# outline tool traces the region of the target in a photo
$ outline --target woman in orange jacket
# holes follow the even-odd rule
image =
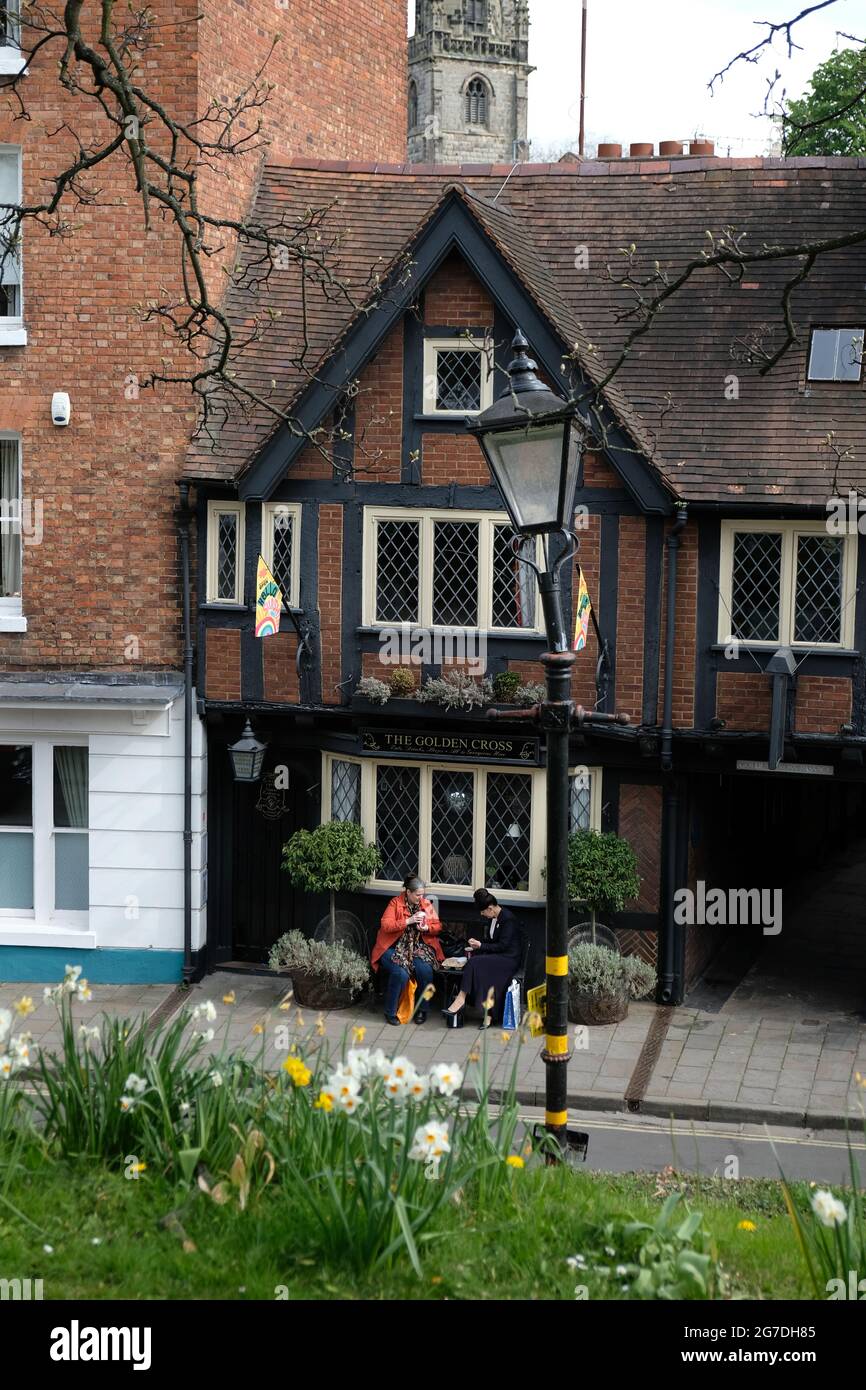
[[[439,939],[441,924],[434,908],[424,894],[424,882],[416,876],[409,876],[404,880],[403,892],[394,897],[386,907],[371,957],[371,964],[376,971],[382,965],[387,973],[385,996],[385,1017],[389,1024],[398,1025],[397,1010],[401,994],[411,975],[415,976],[417,990],[421,994],[432,982],[434,965],[444,959]],[[415,1024],[424,1024],[427,1016],[426,1001],[422,998],[414,1016]]]

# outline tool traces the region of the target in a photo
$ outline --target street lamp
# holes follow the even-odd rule
[[[511,346],[515,354],[508,368],[510,382],[494,404],[474,420],[466,420],[468,430],[478,439],[515,530],[515,553],[535,571],[540,591],[549,648],[542,657],[546,680],[546,701],[527,715],[536,719],[546,734],[547,766],[546,1036],[543,1057],[546,1067],[545,1126],[563,1152],[566,1148],[568,1037],[568,927],[567,846],[569,823],[568,747],[573,706],[570,697],[571,670],[575,657],[564,622],[559,576],[563,566],[576,552],[579,541],[573,529],[574,501],[584,433],[574,406],[548,389],[535,374],[537,365],[527,354],[528,342],[518,328]],[[523,537],[564,535],[567,543],[554,565],[543,570],[520,554]]]
[[[252,730],[250,720],[247,719],[242,736],[235,744],[229,746],[228,750],[233,769],[235,781],[248,784],[257,782],[260,778],[267,746],[256,739]]]

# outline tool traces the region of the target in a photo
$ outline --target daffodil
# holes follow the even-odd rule
[[[128,1094],[135,1095],[143,1094],[148,1088],[148,1082],[143,1078],[132,1072],[127,1078],[125,1083],[125,1090]]]
[[[35,1010],[32,997],[27,996],[23,996],[13,1003],[13,1007],[20,1017],[26,1017]]]
[[[811,1200],[812,1208],[822,1225],[827,1227],[840,1226],[845,1223],[847,1216],[846,1206],[828,1190],[817,1190]]]
[[[65,967],[64,978],[64,984],[76,985],[82,973],[82,966],[71,966],[67,964]]]
[[[505,1160],[506,1164],[511,1167],[517,1169],[521,1169],[525,1167],[524,1160],[520,1155],[514,1154],[509,1154]]]
[[[78,982],[77,991],[77,996],[80,1001],[85,1002],[89,1002],[92,998],[92,989],[90,988],[86,979],[82,979]]]
[[[136,1102],[135,1097],[123,1095],[119,1099],[119,1103],[121,1110],[125,1113],[130,1113],[135,1110]]]
[[[222,996],[222,1004],[229,1006],[236,1004],[236,995],[234,989]]]
[[[355,1113],[361,1102],[360,1098],[357,1093],[350,1093],[342,1092],[337,1098],[337,1103],[346,1113],[350,1114]]]
[[[508,1031],[503,1031],[500,1036],[501,1042],[506,1046],[509,1042],[512,1034]]]
[[[407,1083],[406,1094],[414,1100],[419,1101],[425,1099],[429,1091],[430,1083],[429,1078],[416,1073]]]
[[[334,1100],[332,1094],[323,1089],[321,1090],[318,1098],[315,1103],[314,1108],[323,1110],[329,1114],[333,1108]]]
[[[100,1031],[98,1027],[89,1027],[82,1023],[79,1027],[78,1034],[81,1039],[84,1046],[89,1047],[92,1042],[99,1040],[100,1036]]]
[[[435,991],[435,986],[431,983],[426,986],[422,993],[422,1000],[426,1002],[433,998]]]
[[[751,1232],[757,1231],[757,1227],[755,1223],[749,1220],[742,1220],[738,1224],[736,1229]]]
[[[218,1069],[213,1069],[209,1074],[209,1080],[214,1088],[220,1088],[223,1084],[223,1079],[222,1075]]]
[[[463,1081],[463,1074],[460,1068],[454,1064],[436,1063],[430,1070],[430,1082],[438,1089],[439,1093],[445,1096],[450,1096],[460,1089]]]
[[[264,1030],[263,1025],[259,1023],[253,1025],[251,1032],[255,1035],[259,1035],[263,1034]]]
[[[26,1034],[10,1039],[9,1048],[13,1058],[19,1067],[23,1067],[28,1065],[31,1059],[30,1035]]]
[[[321,1011],[317,1018],[315,1029],[317,1036],[324,1036],[326,1030],[325,1028],[324,1015]]]
[[[130,1165],[129,1172],[132,1174],[137,1175],[143,1172],[147,1169],[147,1164],[144,1162],[138,1162]]]
[[[0,1058],[0,1079],[6,1080],[12,1074],[13,1068],[13,1061],[11,1057],[3,1054]]]
[[[357,1025],[352,1027],[351,1033],[353,1042],[357,1044],[363,1043],[366,1033],[366,1026],[361,1025]]]
[[[216,1008],[212,1001],[209,999],[193,1007],[191,1018],[196,1020],[202,1017],[211,1022],[216,1020],[217,1016]]]
[[[0,1041],[10,1032],[12,1021],[11,1011],[7,1009],[0,1009]]]
[[[412,1145],[409,1152],[409,1157],[416,1160],[425,1160],[438,1157],[451,1151],[447,1123],[432,1119],[424,1125],[418,1127],[415,1132]]]

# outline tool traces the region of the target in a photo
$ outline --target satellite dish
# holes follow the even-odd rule
[[[354,913],[344,910],[336,910],[333,928],[330,915],[323,917],[318,924],[313,934],[313,939],[330,944],[341,944],[365,959],[369,959],[369,949],[366,932],[361,921]]]

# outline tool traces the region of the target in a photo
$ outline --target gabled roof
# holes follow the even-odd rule
[[[673,272],[705,247],[707,230],[717,236],[733,226],[753,244],[791,244],[808,235],[828,236],[866,224],[865,160],[791,160],[672,160],[544,168],[524,164],[506,181],[507,170],[407,167],[407,171],[348,165],[267,167],[254,213],[263,219],[297,222],[308,208],[326,208],[322,234],[338,238],[334,273],[355,300],[307,287],[307,373],[286,371],[285,363],[296,358],[303,328],[298,278],[293,271],[271,274],[266,304],[280,315],[238,364],[240,380],[263,393],[294,409],[312,394],[311,377],[330,373],[335,387],[353,333],[363,330],[371,352],[384,319],[357,307],[369,298],[371,269],[384,275],[398,265],[407,248],[434,250],[446,210],[459,202],[466,224],[494,247],[493,272],[509,271],[512,285],[499,284],[493,297],[532,300],[541,329],[555,336],[544,361],[574,348],[585,376],[597,382],[618,352],[631,324],[621,318],[630,301],[614,282],[624,247],[634,243],[637,270],[651,271],[654,260]],[[636,487],[651,473],[671,492],[696,501],[781,505],[784,501],[823,505],[834,483],[836,453],[825,443],[829,434],[845,455],[838,485],[866,487],[866,425],[861,386],[804,382],[808,335],[765,377],[737,357],[755,339],[770,343],[779,319],[779,291],[797,263],[780,261],[762,266],[736,288],[717,272],[702,272],[662,313],[606,390],[605,399],[620,429],[606,435]],[[822,257],[792,300],[797,324],[863,325],[866,255],[860,247]],[[220,432],[215,450],[199,441],[189,458],[189,476],[233,481],[270,445],[274,468],[283,449],[271,413],[257,407],[245,421],[233,415]],[[233,288],[226,306],[240,328],[252,319],[249,293]],[[407,304],[417,293],[417,278],[404,286]],[[527,324],[522,324],[540,358],[545,356]],[[587,269],[577,248],[586,247]]]

